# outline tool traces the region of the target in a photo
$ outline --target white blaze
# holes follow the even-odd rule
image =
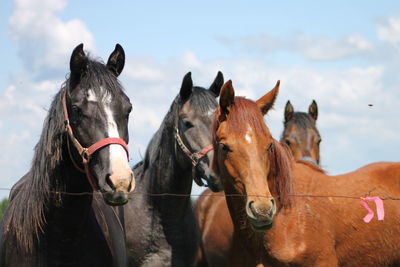
[[[125,150],[121,145],[117,144],[109,144],[110,175],[111,174],[110,178],[117,190],[127,188],[131,180],[132,172],[131,168],[129,166],[128,161],[127,154]],[[116,138],[120,138],[118,130],[117,123],[115,122],[113,113],[111,109],[110,110],[111,94],[103,99],[104,105],[104,110],[106,114],[107,128],[108,137]],[[134,187],[134,184],[132,184],[131,191]],[[134,182],[132,179],[132,183]]]
[[[91,89],[89,89],[87,93],[87,100],[92,102],[96,102],[98,101],[96,96],[93,90]]]
[[[246,142],[250,144],[252,141],[251,135],[252,129],[249,125],[245,135],[245,140],[248,141]]]
[[[119,166],[124,163],[127,165],[127,156],[126,152],[122,146],[118,144],[111,144],[112,145],[109,145],[110,154],[109,152],[110,157],[111,169],[113,171],[115,171],[115,167]],[[106,114],[107,126],[108,137],[119,138],[120,138],[117,125],[114,119],[113,113],[108,105],[107,106],[106,104],[104,109]]]

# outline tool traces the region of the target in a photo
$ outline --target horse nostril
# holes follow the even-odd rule
[[[257,213],[255,209],[253,203],[254,205],[254,201],[249,201],[248,206],[253,216],[255,216]]]
[[[268,213],[268,214],[271,218],[274,214],[275,210],[275,200],[273,199],[269,200],[271,201],[271,207]]]
[[[107,174],[105,179],[107,184],[109,185],[112,190],[115,190],[116,189],[115,186],[111,180],[110,176],[111,178],[111,175],[109,174]]]
[[[134,181],[134,179],[133,181],[134,177],[133,173],[131,173],[130,178],[130,180],[128,188],[128,192],[130,192],[132,188],[132,185]]]

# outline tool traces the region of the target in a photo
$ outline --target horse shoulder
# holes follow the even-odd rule
[[[335,210],[332,204],[336,200],[332,198],[316,198],[312,195],[328,195],[330,188],[335,186],[336,182],[332,177],[328,176],[322,171],[318,169],[312,168],[307,164],[301,163],[294,163],[292,170],[294,187],[294,193],[291,206],[283,208],[275,216],[273,225],[271,229],[265,232],[264,237],[264,244],[267,259],[267,263],[274,265],[278,263],[291,264],[298,264],[302,266],[315,266],[319,257],[336,259],[336,255],[334,249],[334,226],[331,225],[332,214]]]

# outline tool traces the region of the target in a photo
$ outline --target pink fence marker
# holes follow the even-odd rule
[[[372,209],[370,208],[366,202],[367,201],[371,201],[375,202],[377,212],[378,220],[384,220],[384,207],[382,199],[381,199],[377,196],[375,197],[369,197],[361,198],[360,201],[361,205],[367,209],[368,213],[363,219],[365,223],[369,223],[372,219],[374,217],[374,213]]]

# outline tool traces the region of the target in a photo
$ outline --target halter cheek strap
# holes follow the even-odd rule
[[[207,153],[213,150],[213,146],[210,144],[200,150],[200,152],[196,152],[192,153],[183,142],[183,141],[179,133],[179,129],[177,128],[175,128],[175,138],[179,146],[186,155],[188,156],[192,163],[193,167],[196,167],[199,163],[201,159],[207,155]]]
[[[128,147],[125,141],[121,138],[114,138],[110,137],[102,139],[96,142],[87,148],[82,146],[76,137],[74,136],[72,128],[70,124],[69,119],[66,101],[66,92],[63,93],[62,99],[62,103],[63,107],[64,115],[65,130],[69,138],[67,138],[68,151],[72,162],[76,169],[86,174],[86,176],[92,188],[97,191],[99,189],[90,170],[89,165],[90,160],[92,155],[97,151],[106,146],[113,144],[117,144],[122,146],[126,152],[129,161],[129,154]],[[83,169],[76,163],[70,149],[69,140],[71,141],[80,156],[82,161]]]

